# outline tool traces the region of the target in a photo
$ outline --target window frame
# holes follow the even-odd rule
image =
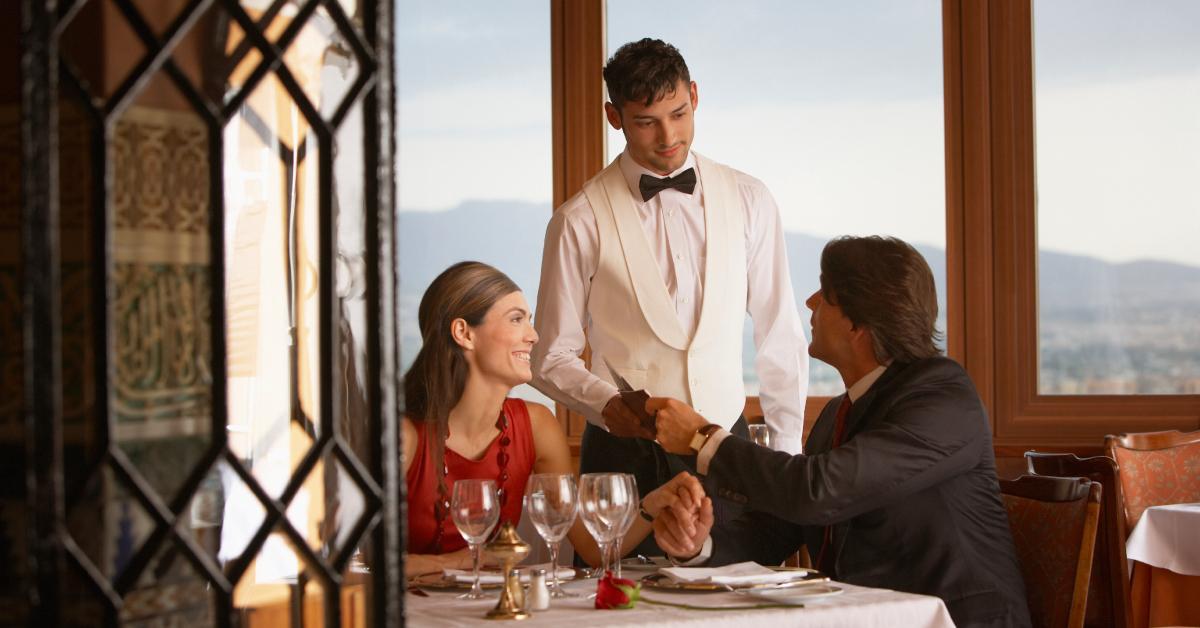
[[[1045,395],[1038,392],[1037,244],[1032,0],[943,0],[946,77],[947,145],[947,191],[948,257],[949,288],[948,309],[952,356],[962,361],[979,388],[992,416],[996,449],[1003,454],[1020,456],[1027,448],[1046,447],[1099,455],[1105,434],[1172,429],[1193,430],[1200,427],[1200,395]]]

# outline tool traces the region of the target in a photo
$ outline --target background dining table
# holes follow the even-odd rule
[[[520,626],[569,626],[576,628],[591,626],[637,626],[740,627],[752,622],[765,622],[769,625],[813,627],[874,627],[953,628],[953,623],[942,600],[935,597],[836,583],[831,584],[842,589],[841,594],[805,602],[803,606],[773,606],[749,609],[744,607],[773,604],[773,600],[732,592],[680,592],[643,588],[643,597],[632,610],[596,610],[586,595],[595,591],[596,579],[586,579],[565,583],[565,589],[582,595],[578,598],[551,600],[551,607],[519,622]],[[407,625],[426,627],[479,626],[486,611],[496,606],[496,598],[474,601],[456,599],[460,591],[420,589],[421,595],[409,590],[405,599]],[[701,610],[654,603],[650,601],[705,608]]]
[[[1132,565],[1131,582],[1131,602],[1134,626],[1138,628],[1153,626],[1200,626],[1200,503],[1154,506],[1146,509],[1127,540],[1127,556]]]

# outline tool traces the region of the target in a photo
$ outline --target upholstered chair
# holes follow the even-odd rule
[[[1125,547],[1125,518],[1115,461],[1105,456],[1081,458],[1069,453],[1044,453],[1031,451],[1025,454],[1028,472],[1035,475],[1066,477],[1085,477],[1102,485],[1102,495],[1095,549],[1084,624],[1088,628],[1128,628],[1133,625],[1130,610],[1130,587]]]
[[[1126,534],[1132,532],[1146,507],[1158,505],[1200,502],[1200,432],[1164,431],[1160,432],[1132,433],[1106,436],[1105,446],[1106,454],[1117,462],[1124,506]]]
[[[1025,585],[1032,623],[1035,628],[1081,628],[1084,623],[1102,489],[1100,484],[1084,478],[1063,478],[1039,476],[1023,476],[1014,480],[1000,480],[1000,487]]]

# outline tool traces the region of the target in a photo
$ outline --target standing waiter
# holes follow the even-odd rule
[[[607,365],[632,385],[653,395],[679,397],[737,436],[748,434],[743,417],[742,334],[746,312],[753,320],[762,406],[775,448],[792,453],[800,452],[808,368],[806,344],[794,300],[778,208],[763,182],[691,151],[698,92],[682,57],[674,47],[660,40],[644,39],[620,47],[603,70],[611,101],[604,105],[608,122],[626,136],[624,152],[555,212],[547,228],[536,318],[540,339],[532,354],[535,387],[588,418],[581,451],[581,472],[617,471],[635,474],[642,495],[695,464],[694,457],[665,453],[638,417],[645,408],[631,408],[621,399]],[[718,500],[715,506],[718,521],[738,514],[738,506]],[[586,341],[593,351],[590,371],[581,358]],[[659,553],[650,538],[637,551]]]

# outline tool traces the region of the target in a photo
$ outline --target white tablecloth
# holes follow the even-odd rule
[[[1200,576],[1200,503],[1157,506],[1146,509],[1127,541],[1127,558],[1185,575]]]
[[[641,600],[633,610],[595,610],[592,601],[583,598],[551,600],[550,608],[516,624],[520,626],[568,626],[575,628],[590,626],[635,626],[639,628],[672,626],[740,628],[755,623],[773,628],[786,626],[858,628],[903,626],[915,628],[954,628],[941,598],[833,583],[844,590],[843,594],[807,603],[804,607],[719,611],[707,610],[701,611],[654,605]],[[438,627],[478,626],[485,623],[484,613],[495,606],[497,597],[476,601],[459,600],[455,597],[461,591],[428,591],[428,598],[409,593],[405,599],[406,625]],[[734,593],[672,593],[644,588],[644,595],[651,599],[706,607],[739,606],[769,602],[765,599]],[[585,594],[595,591],[596,579],[567,583],[566,589]]]

